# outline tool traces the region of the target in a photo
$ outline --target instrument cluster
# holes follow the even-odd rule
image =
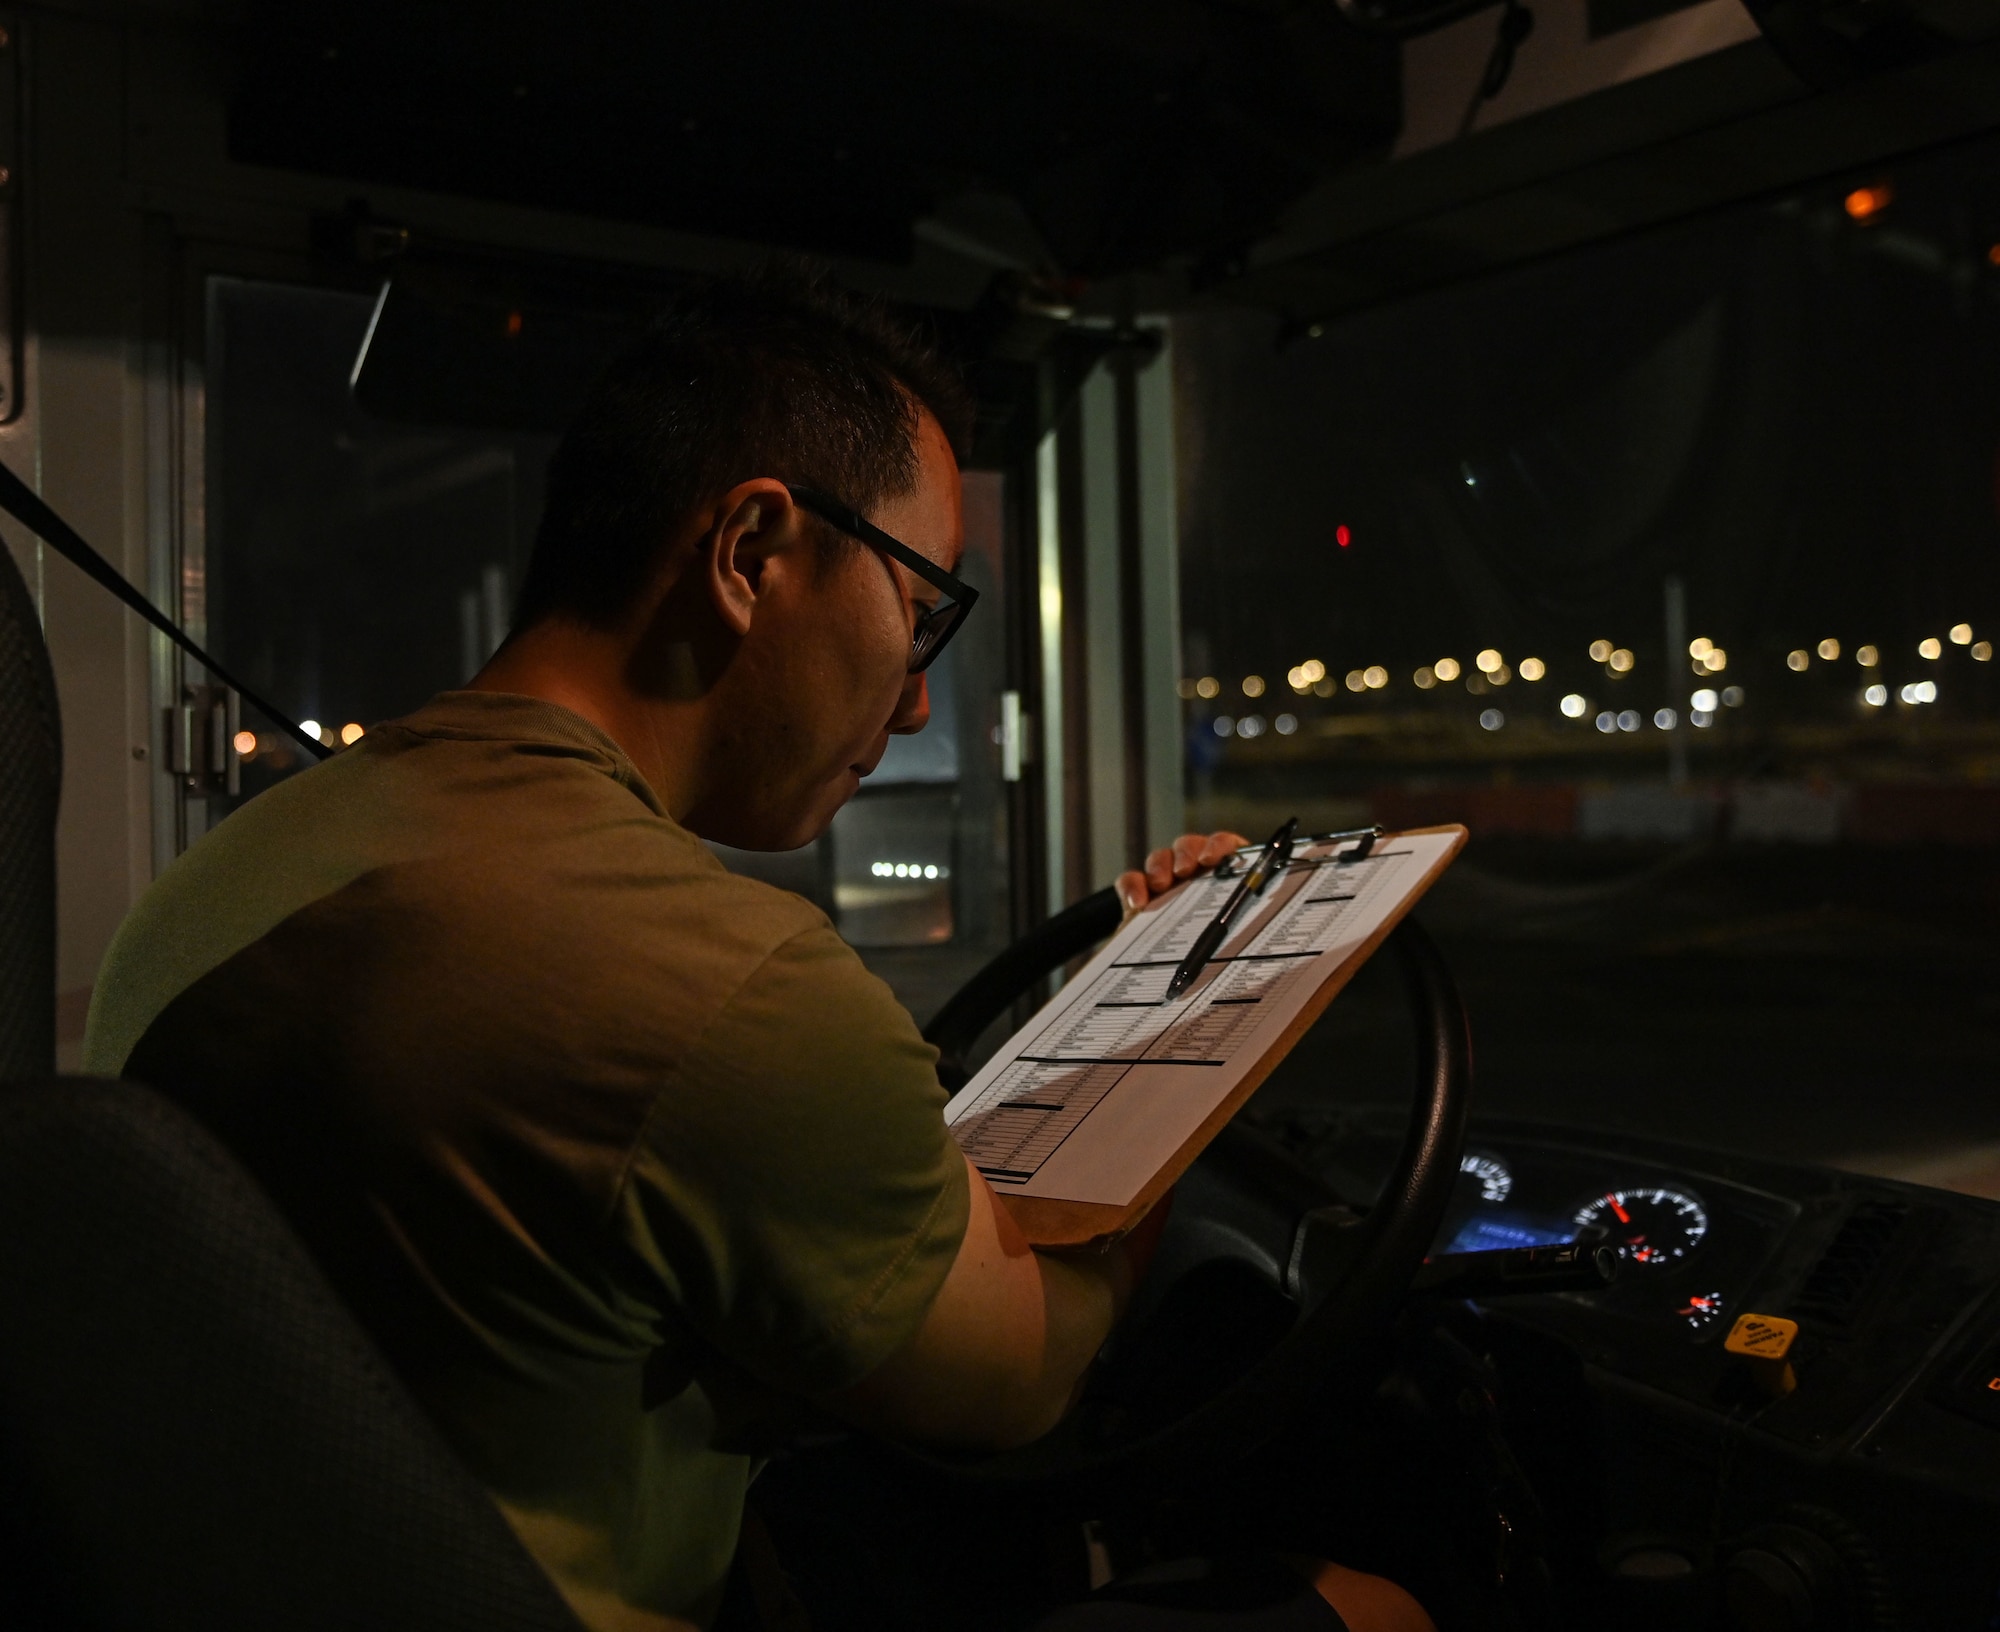
[[[1543,1148],[1502,1149],[1475,1144],[1461,1158],[1459,1182],[1433,1252],[1454,1253],[1588,1241],[1610,1246],[1621,1260],[1622,1276],[1607,1292],[1592,1295],[1604,1307],[1657,1328],[1664,1323],[1699,1341],[1728,1323],[1743,1290],[1792,1209],[1777,1199],[1729,1185],[1698,1185],[1691,1177],[1577,1151]]]

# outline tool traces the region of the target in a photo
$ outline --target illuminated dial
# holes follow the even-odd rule
[[[1725,1301],[1721,1293],[1712,1291],[1691,1294],[1683,1305],[1674,1312],[1698,1333],[1711,1325],[1725,1312]]]
[[[1583,1205],[1573,1217],[1579,1231],[1595,1231],[1626,1260],[1645,1267],[1663,1267],[1686,1259],[1702,1241],[1708,1231],[1708,1218],[1701,1204],[1691,1195],[1665,1188],[1632,1188],[1606,1192]]]
[[[1462,1156],[1460,1167],[1461,1173],[1472,1177],[1477,1184],[1480,1200],[1491,1203],[1503,1202],[1511,1191],[1513,1180],[1510,1170],[1499,1158],[1487,1154],[1467,1153]]]

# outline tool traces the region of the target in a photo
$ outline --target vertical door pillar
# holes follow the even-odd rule
[[[1072,406],[1040,448],[1037,462],[1043,755],[1048,904],[1051,911],[1096,889],[1180,830],[1183,809],[1181,744],[1174,686],[1180,670],[1174,445],[1169,332],[1163,324],[1145,324],[1142,343],[1116,349],[1089,375]]]

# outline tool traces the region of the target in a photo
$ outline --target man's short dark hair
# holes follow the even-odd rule
[[[601,377],[550,462],[546,502],[516,610],[517,629],[557,613],[602,626],[614,622],[644,589],[669,540],[697,506],[742,481],[765,476],[830,492],[865,514],[881,500],[908,492],[917,482],[919,408],[930,410],[961,457],[971,418],[965,390],[931,347],[875,301],[841,290],[822,272],[781,263],[755,273],[709,279],[689,289]]]

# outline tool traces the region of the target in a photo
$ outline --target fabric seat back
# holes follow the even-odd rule
[[[167,1100],[140,1085],[71,1079],[0,1088],[0,1624],[152,1632],[363,1632],[579,1632],[579,1621],[380,1359],[264,1196],[213,1138]]]

